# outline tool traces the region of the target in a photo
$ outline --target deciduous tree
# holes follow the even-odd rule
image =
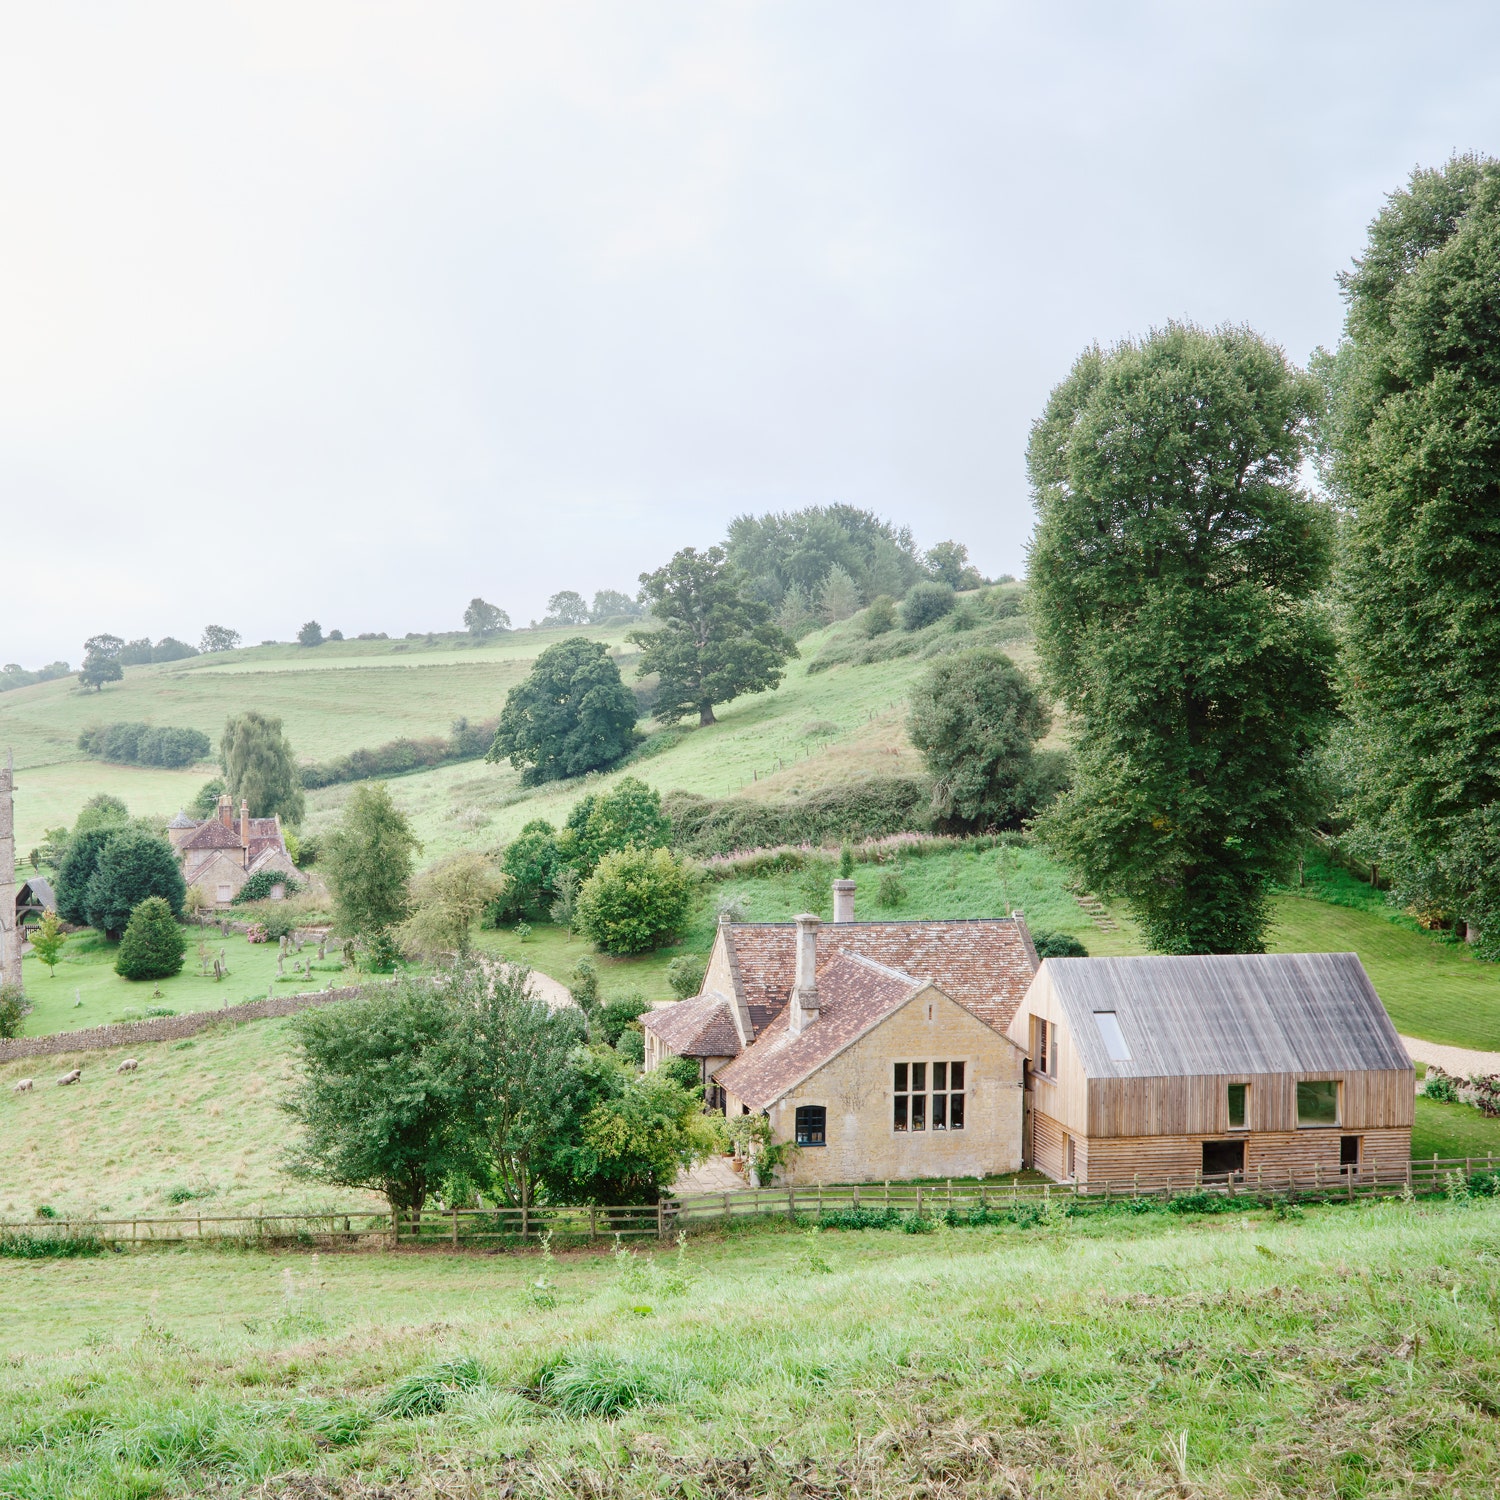
[[[1301,487],[1300,475],[1320,397],[1315,383],[1249,329],[1172,325],[1141,341],[1084,353],[1033,429],[1027,460],[1039,516],[1031,553],[1029,589],[1046,680],[1077,721],[1075,785],[1039,824],[1047,839],[1090,886],[1127,897],[1156,949],[1176,953],[1260,951],[1268,917],[1267,884],[1285,873],[1320,810],[1312,759],[1331,722],[1334,645],[1316,596],[1328,577],[1332,535],[1330,510]]]
[[[55,966],[67,941],[67,935],[55,911],[47,909],[39,923],[31,929],[29,937],[33,951],[37,958],[49,968],[49,977],[55,977]]]
[[[499,897],[504,887],[504,877],[484,855],[469,850],[447,857],[419,875],[411,885],[412,912],[400,929],[401,945],[426,954],[453,949],[462,960],[470,951],[472,930],[487,906]]]
[[[556,593],[548,599],[546,625],[578,626],[589,622],[589,608],[583,596],[572,590],[564,590]]]
[[[319,622],[315,620],[310,620],[302,625],[298,632],[297,638],[298,644],[304,647],[315,647],[321,645],[325,639]]]
[[[663,810],[660,793],[636,777],[624,776],[606,793],[588,795],[575,804],[557,841],[558,856],[586,878],[605,854],[633,846],[643,849],[665,847],[671,839],[671,821]]]
[[[629,638],[642,648],[641,676],[657,673],[660,679],[654,710],[657,718],[669,723],[697,711],[701,725],[715,723],[713,707],[746,693],[779,687],[786,661],[798,654],[794,641],[772,621],[769,605],[750,597],[739,570],[728,562],[722,548],[712,547],[703,553],[685,547],[664,567],[640,578],[660,628],[633,631]]]
[[[205,653],[220,652],[235,649],[240,645],[241,637],[239,632],[223,626],[211,624],[206,626],[201,637],[199,649]]]
[[[510,628],[511,621],[506,611],[477,596],[471,600],[464,613],[463,622],[470,634],[481,637],[495,634]]]
[[[283,732],[282,719],[248,711],[228,720],[220,740],[220,763],[224,771],[226,787],[237,806],[241,799],[247,800],[251,817],[280,816],[286,824],[300,825],[305,809],[305,799],[291,746]]]
[[[646,952],[669,944],[680,934],[691,909],[692,879],[685,865],[666,848],[643,849],[634,846],[605,855],[580,890],[576,919],[580,930],[606,952],[624,954]]]
[[[338,826],[324,841],[319,858],[334,897],[336,924],[341,933],[375,939],[404,921],[410,910],[409,887],[415,855],[421,848],[406,818],[395,805],[385,783],[363,783],[354,789]]]

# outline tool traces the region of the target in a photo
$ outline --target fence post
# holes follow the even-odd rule
[[[393,1208],[391,1213],[393,1238],[393,1248],[399,1247],[400,1228],[399,1211]]]
[[[659,1240],[665,1237],[665,1198],[659,1197],[657,1203],[657,1232]]]
[[[952,1180],[947,1178],[946,1189],[947,1204],[951,1207],[952,1201]]]
[[[590,1244],[595,1243],[597,1235],[597,1205],[590,1204]]]
[[[451,1208],[452,1220],[452,1244],[455,1250],[458,1245],[458,1211],[456,1205]]]
[[[787,1190],[787,1210],[789,1221],[795,1221],[795,1187],[789,1186]]]
[[[1413,1176],[1412,1171],[1412,1163],[1409,1159],[1405,1165],[1405,1169],[1404,1178],[1406,1186],[1409,1192],[1412,1187]]]
[[[852,1191],[852,1200],[853,1206],[856,1210],[860,1207],[859,1187],[859,1183],[854,1183]]]
[[[922,1217],[922,1188],[919,1182],[916,1188],[916,1207],[915,1211],[918,1218]]]

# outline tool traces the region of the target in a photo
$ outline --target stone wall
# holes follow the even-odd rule
[[[285,1016],[316,1006],[354,997],[373,986],[351,986],[291,994],[217,1009],[69,1031],[41,1037],[0,1040],[0,1063],[22,1058],[137,1045],[185,1038],[217,1026]]]

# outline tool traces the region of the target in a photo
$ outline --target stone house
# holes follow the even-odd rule
[[[167,834],[180,859],[185,883],[199,888],[210,905],[226,906],[251,876],[263,871],[290,877],[297,873],[286,847],[279,817],[250,818],[247,802],[242,799],[237,820],[230,796],[221,794],[214,818],[196,821],[182,811],[168,824]],[[271,899],[284,897],[286,888],[277,882],[271,886]]]

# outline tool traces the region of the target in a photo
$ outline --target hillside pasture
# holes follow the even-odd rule
[[[664,1496],[986,1496],[1139,1495],[1343,1497],[1437,1493],[1472,1500],[1492,1495],[1500,1451],[1493,1387],[1500,1342],[1492,1307],[1500,1207],[1490,1203],[1328,1206],[1282,1221],[1263,1211],[1203,1219],[1160,1211],[910,1235],[895,1231],[809,1233],[777,1222],[689,1239],[681,1256],[609,1255],[324,1254],[149,1250],[78,1261],[13,1261],[6,1267],[8,1360],[0,1368],[0,1493],[98,1500],[159,1495],[551,1497],[639,1500]]]

